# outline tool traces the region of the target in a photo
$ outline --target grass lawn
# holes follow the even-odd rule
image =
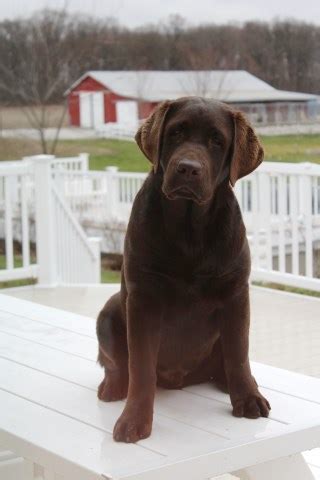
[[[261,137],[262,143],[265,149],[266,160],[270,161],[293,162],[304,162],[306,161],[320,164],[320,134],[315,134],[313,135],[295,135],[273,136],[267,136]]]
[[[99,170],[103,170],[107,166],[118,166],[121,171],[146,172],[150,170],[150,163],[142,154],[137,146],[134,142],[126,141],[99,139],[85,139],[81,140],[66,140],[60,141],[56,154],[59,156],[71,156],[79,154],[81,152],[88,152],[90,156],[90,169]],[[261,139],[265,149],[265,159],[268,161],[297,162],[306,161],[320,163],[320,134],[313,135],[295,135],[273,136],[263,136]],[[39,143],[33,140],[22,138],[18,139],[0,138],[0,160],[4,160],[19,159],[23,156],[31,155],[41,153]]]
[[[119,283],[120,281],[121,274],[120,271],[102,269],[101,272],[101,283]]]

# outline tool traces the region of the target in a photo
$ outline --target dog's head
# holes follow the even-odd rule
[[[135,138],[141,150],[152,163],[155,171],[163,175],[162,191],[171,200],[182,198],[193,200],[199,204],[205,204],[211,200],[217,186],[228,178],[233,187],[236,180],[252,172],[263,161],[263,150],[256,135],[243,114],[222,103],[213,100],[196,97],[187,97],[172,101],[166,101],[158,105],[151,115],[140,127]]]

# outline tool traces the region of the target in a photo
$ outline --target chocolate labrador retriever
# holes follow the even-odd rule
[[[154,397],[157,383],[161,387],[179,389],[191,384],[209,381],[216,382],[230,393],[234,416],[247,418],[268,417],[270,404],[260,393],[251,373],[248,356],[249,322],[250,318],[248,279],[250,271],[250,255],[245,228],[239,207],[232,188],[237,180],[253,171],[263,160],[263,150],[255,134],[242,113],[216,101],[194,97],[190,97],[161,103],[137,131],[136,140],[143,153],[153,163],[153,168],[135,199],[127,231],[122,272],[121,291],[109,299],[98,317],[99,361],[105,370],[105,376],[98,390],[98,398],[107,402],[127,398],[125,408],[114,428],[115,441],[134,442],[151,435]]]

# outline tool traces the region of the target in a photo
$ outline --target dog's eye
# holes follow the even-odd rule
[[[211,146],[217,146],[222,147],[223,145],[223,141],[218,135],[214,134],[210,136],[209,142]]]
[[[176,137],[183,135],[181,134],[183,133],[181,128],[176,128],[174,129],[170,132],[171,136]]]

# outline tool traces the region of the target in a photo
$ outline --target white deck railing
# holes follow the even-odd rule
[[[320,165],[305,163],[296,164],[264,162],[257,171],[237,183],[235,191],[242,210],[251,247],[253,265],[252,278],[256,280],[271,281],[320,290]],[[69,220],[70,225],[72,215],[86,228],[98,229],[102,237],[107,224],[109,231],[113,224],[119,231],[118,235],[123,236],[123,228],[119,229],[119,225],[127,223],[135,196],[146,178],[146,173],[119,172],[116,167],[109,167],[104,171],[88,171],[88,157],[83,153],[80,160],[76,158],[50,161],[51,169],[50,179],[54,184],[56,192]],[[27,246],[28,240],[27,216],[32,217],[34,201],[34,186],[32,174],[33,163],[29,158],[25,165],[18,162],[12,163],[12,168],[5,162],[0,185],[0,204],[6,206],[4,219],[6,240],[7,270],[15,279],[19,268],[12,268],[13,262],[12,244],[13,232],[10,228],[10,218],[16,213],[21,220],[23,255],[23,263],[19,275],[37,274],[38,266],[31,264]],[[59,267],[60,273],[65,268],[61,278],[71,278],[71,272],[79,266],[68,254]],[[74,237],[72,228],[60,229],[60,250]],[[85,246],[88,256],[94,257],[92,247]],[[72,242],[81,243],[84,235],[80,235],[79,239],[73,238]],[[13,178],[7,180],[9,169]],[[44,212],[43,203],[36,202]],[[0,279],[6,275],[2,270]],[[121,241],[112,243],[122,245]],[[89,277],[84,275],[83,282]]]
[[[55,174],[63,169],[71,169],[80,170],[85,157],[59,160],[56,165],[54,156],[41,155],[30,157],[25,162],[0,163],[0,231],[5,247],[5,268],[0,269],[0,281],[7,281],[24,278],[37,278],[39,283],[43,285],[51,285],[65,283],[95,283],[100,281],[100,258],[99,241],[95,239],[88,239],[74,214],[56,187]],[[22,248],[22,267],[15,265],[14,246],[14,240],[21,242]],[[32,264],[30,258],[30,240],[36,243],[36,264]]]
[[[237,183],[235,191],[243,214],[251,247],[253,263],[252,279],[271,281],[320,290],[320,166],[307,163],[296,164],[264,162],[257,171]],[[59,172],[59,184],[67,201],[80,220],[84,222],[104,223],[117,220],[127,223],[134,198],[146,177],[145,173],[119,172],[116,167],[108,167],[105,172]]]
[[[265,162],[258,170],[247,178],[238,183],[236,187],[236,192],[244,217],[251,246],[253,265],[253,278],[257,280],[278,282],[295,286],[320,290],[320,166],[309,164],[290,164]]]
[[[30,221],[31,208],[28,195],[30,180],[32,176],[32,171],[29,165],[24,165],[21,161],[11,165],[7,162],[0,166],[0,228],[3,233],[2,237],[4,242],[5,268],[0,270],[0,281],[13,280],[27,278],[35,278],[38,274],[38,265],[31,262],[30,241],[30,231],[33,225]],[[22,254],[22,265],[16,265],[14,253],[14,240],[18,240],[21,242]]]
[[[83,172],[89,170],[89,155],[86,153],[81,153],[77,156],[73,157],[53,157],[54,161],[51,162],[51,167],[53,172],[60,171],[76,171]],[[27,156],[23,158],[23,162],[29,163],[33,163],[35,156]]]
[[[56,172],[55,177],[59,188],[66,199],[72,210],[82,222],[90,221],[95,223],[113,221],[122,221],[127,222],[129,218],[134,198],[141,187],[147,175],[146,173],[123,172],[119,172],[117,167],[107,167],[105,171],[92,171],[82,172],[62,171]]]

